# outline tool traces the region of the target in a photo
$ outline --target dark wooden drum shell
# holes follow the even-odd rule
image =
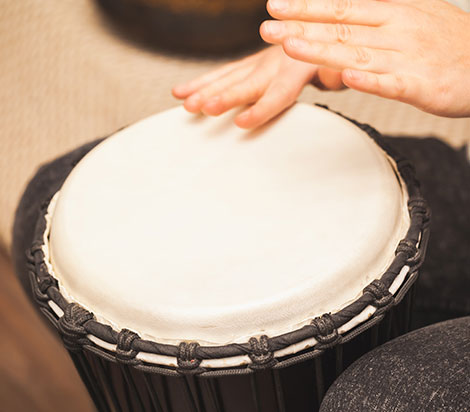
[[[189,375],[173,376],[144,372],[131,366],[116,363],[86,350],[70,354],[97,407],[102,411],[207,412],[313,412],[318,410],[322,399],[327,389],[345,368],[361,356],[375,347],[410,330],[410,316],[414,292],[414,285],[398,305],[394,306],[382,319],[375,319],[375,324],[347,342],[325,350],[317,350],[315,356],[286,367],[258,371],[250,373],[217,377],[205,377]]]
[[[113,20],[115,26],[133,39],[164,50],[188,54],[200,54],[217,55],[244,51],[256,48],[262,44],[258,29],[261,22],[269,17],[266,11],[264,0],[244,0],[231,2],[224,0],[97,0],[101,7]]]

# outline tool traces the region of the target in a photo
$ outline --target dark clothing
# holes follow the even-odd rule
[[[333,411],[432,411],[436,410],[457,411],[470,410],[469,397],[470,353],[470,317],[419,330],[390,342],[365,355],[340,376],[331,388],[322,406],[322,412]],[[418,178],[422,184],[422,192],[433,212],[431,234],[427,256],[420,275],[414,317],[414,328],[440,321],[470,314],[470,166],[463,151],[456,151],[437,139],[385,138],[390,145],[409,159],[415,166]],[[41,167],[29,184],[18,207],[14,226],[13,243],[13,254],[16,271],[27,293],[31,296],[25,252],[32,245],[35,224],[39,216],[41,205],[57,191],[76,163],[101,140],[97,140],[81,147]]]
[[[431,234],[424,263],[421,269],[417,287],[414,323],[415,328],[456,317],[470,315],[470,163],[464,150],[456,151],[438,139],[394,138],[386,138],[389,144],[410,160],[416,169],[416,174],[421,186],[423,196],[428,202],[432,210],[431,227]]]
[[[352,364],[335,382],[330,388],[323,401],[319,412],[435,412],[470,412],[470,317],[464,317],[432,325],[409,333],[393,340],[371,351]]]

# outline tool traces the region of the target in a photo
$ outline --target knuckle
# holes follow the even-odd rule
[[[304,24],[299,22],[300,23],[294,23],[294,30],[293,30],[296,35],[300,37],[306,37],[306,29]]]
[[[375,74],[372,78],[371,80],[373,89],[379,94],[381,94],[383,90],[383,85],[378,75]]]
[[[361,67],[367,66],[371,61],[372,59],[370,52],[365,48],[363,47],[355,47],[354,50],[354,58],[356,63]]]
[[[402,75],[398,74],[394,74],[394,97],[397,98],[401,98],[405,97],[406,93],[406,84]]]
[[[447,79],[441,79],[441,81],[437,82],[437,89],[436,98],[432,100],[434,104],[438,109],[440,111],[445,111],[448,107],[452,105],[454,99],[451,98],[451,94],[452,86]]]
[[[352,7],[352,3],[351,0],[333,0],[332,4],[333,10],[333,14],[334,18],[338,21],[342,21],[347,18],[348,15]]]
[[[291,89],[288,84],[287,84],[284,82],[278,82],[276,86],[276,91],[278,94],[278,95],[286,97],[287,96],[291,93]]]
[[[337,42],[344,44],[346,44],[351,38],[351,29],[348,25],[342,24],[335,24],[335,30],[336,38]]]
[[[307,14],[310,9],[310,7],[309,0],[302,0],[299,4],[300,7],[302,12]]]
[[[291,103],[297,99],[299,93],[296,87],[292,85],[290,81],[280,81],[275,84],[275,93],[277,101],[281,101],[285,103]]]

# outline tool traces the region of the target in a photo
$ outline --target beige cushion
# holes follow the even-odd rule
[[[0,157],[0,245],[9,249],[14,212],[25,185],[40,164],[89,140],[109,134],[121,127],[154,113],[179,104],[170,94],[172,85],[182,80],[189,79],[215,65],[214,61],[177,58],[140,49],[114,35],[92,0],[3,0],[0,15]],[[452,145],[459,146],[468,136],[470,119],[445,119],[425,114],[409,106],[350,91],[338,93],[319,92],[310,87],[302,96],[303,101],[326,103],[352,117],[370,123],[384,133],[398,133],[423,135],[431,133],[452,140]]]

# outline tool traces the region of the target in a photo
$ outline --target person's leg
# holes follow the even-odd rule
[[[27,265],[26,252],[32,243],[35,227],[43,202],[49,199],[60,187],[75,165],[79,160],[103,139],[99,139],[84,145],[40,167],[36,174],[28,184],[19,204],[16,211],[13,234],[12,254],[16,273],[19,278],[26,293],[32,298],[32,294]]]
[[[387,343],[366,354],[350,366],[335,382],[328,391],[321,405],[320,412],[406,412],[428,412],[433,411],[464,412],[470,410],[470,317],[464,317],[432,325],[409,333]]]
[[[431,223],[431,234],[425,260],[417,283],[416,302],[413,323],[413,328],[417,328],[448,319],[470,315],[470,164],[466,155],[466,148],[455,150],[440,140],[433,138],[422,139],[401,137],[402,138],[386,138],[388,144],[407,158],[414,165],[424,198],[428,201],[432,212]]]

